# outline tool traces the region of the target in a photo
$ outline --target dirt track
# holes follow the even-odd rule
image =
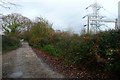
[[[63,78],[63,75],[62,75],[58,73],[53,71],[49,66],[42,61],[42,59],[38,58],[37,55],[36,55],[28,44],[27,42],[23,42],[21,47],[16,50],[10,51],[12,52],[5,53],[2,57],[3,59],[2,64],[2,68],[3,78]]]

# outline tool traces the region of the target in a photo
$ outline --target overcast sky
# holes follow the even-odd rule
[[[82,17],[92,12],[92,9],[85,10],[85,8],[89,6],[90,4],[94,3],[95,0],[5,0],[8,1],[13,2],[17,4],[19,6],[15,7],[11,7],[11,10],[7,10],[0,8],[0,12],[4,14],[13,13],[13,12],[16,13],[14,12],[20,13],[25,16],[31,19],[33,19],[38,16],[40,16],[48,20],[49,20],[49,22],[53,23],[53,28],[56,29],[64,30],[71,29],[75,32],[79,32],[83,29],[83,25],[86,24],[86,19],[82,19]],[[99,3],[100,4],[105,8],[103,9],[101,9],[100,12],[101,15],[105,15],[107,19],[108,18],[113,19],[117,18],[118,12],[118,1],[120,1],[120,0],[97,0]]]

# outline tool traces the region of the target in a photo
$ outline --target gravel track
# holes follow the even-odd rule
[[[27,42],[22,42],[22,46],[19,48],[10,52],[6,53],[3,55],[2,56],[2,70],[3,70],[2,72],[3,76],[1,77],[6,78],[63,78],[63,75],[60,74],[52,70],[47,64],[42,61],[42,59],[38,58],[36,54],[34,53],[32,49],[28,44]]]

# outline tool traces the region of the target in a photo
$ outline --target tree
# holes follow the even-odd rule
[[[26,17],[22,16],[23,15],[16,13],[12,13],[14,14],[8,14],[7,16],[3,15],[2,18],[2,28],[4,32],[4,34],[9,35],[16,35],[17,34],[18,35],[24,31],[28,30],[30,26],[31,20]]]
[[[52,24],[51,24],[46,20],[42,18],[38,17],[37,17],[34,23],[34,24],[30,30],[29,35],[29,39],[30,43],[35,44],[40,44],[38,43],[44,44],[45,42],[45,44],[49,42],[50,41],[49,38],[50,40],[53,34],[54,34],[54,30],[52,28]]]
[[[12,6],[17,7],[15,6],[19,6],[17,4],[10,2],[6,0],[0,0],[0,10],[3,9],[7,10],[5,9],[11,9]],[[1,20],[3,15],[1,11],[0,14],[0,25],[2,25],[2,20]],[[0,27],[0,35],[4,33],[3,32],[2,30],[3,30],[1,26]]]

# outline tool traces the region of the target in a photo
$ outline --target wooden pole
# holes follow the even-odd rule
[[[88,15],[87,27],[87,33],[89,33],[89,17]]]

